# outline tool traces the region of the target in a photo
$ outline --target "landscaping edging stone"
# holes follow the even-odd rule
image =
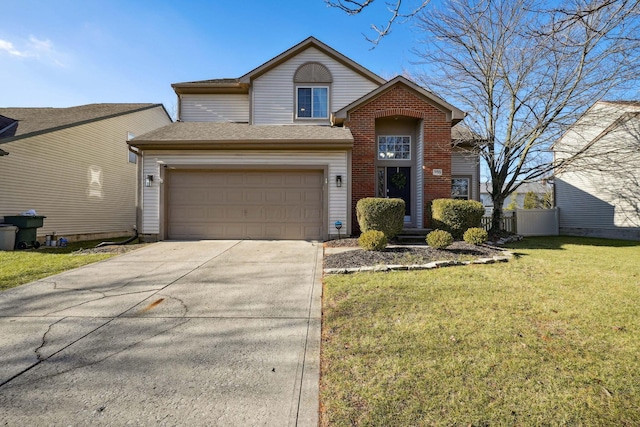
[[[431,262],[426,264],[416,265],[381,265],[360,267],[348,268],[328,268],[323,270],[324,274],[349,274],[363,272],[377,272],[426,270],[452,266],[458,266],[476,264],[491,264],[501,262],[508,262],[514,255],[508,251],[503,251],[501,255],[488,258],[481,258],[471,261],[456,261],[452,260]]]

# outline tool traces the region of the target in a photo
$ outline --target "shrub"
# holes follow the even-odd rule
[[[466,230],[472,227],[480,227],[482,218],[484,214],[484,208],[481,202],[470,200],[436,199],[431,203],[432,227],[448,231],[456,238],[461,238]]]
[[[363,198],[358,201],[356,207],[357,220],[360,227],[361,232],[365,233],[372,230],[380,231],[384,233],[387,239],[391,239],[401,232],[404,224],[405,204],[402,199],[394,198]]]
[[[488,240],[488,235],[487,231],[482,228],[473,227],[466,230],[463,236],[464,241],[470,244],[476,245],[480,245],[484,243]]]
[[[388,242],[385,234],[381,231],[371,230],[366,232],[362,233],[358,240],[358,245],[363,249],[369,251],[378,251],[382,250],[386,247]]]
[[[541,203],[541,202],[538,197],[537,194],[532,191],[528,191],[525,195],[523,203],[523,208],[526,209],[536,209],[540,207]]]
[[[432,247],[439,249],[443,249],[447,247],[453,243],[453,236],[448,232],[444,230],[435,230],[426,235],[426,240],[427,244]]]

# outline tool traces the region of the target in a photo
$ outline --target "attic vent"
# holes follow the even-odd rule
[[[319,63],[309,62],[311,63],[306,63],[299,67],[294,76],[294,83],[332,83],[332,77],[330,71],[323,65]]]

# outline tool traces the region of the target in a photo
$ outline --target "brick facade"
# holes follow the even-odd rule
[[[359,230],[356,218],[355,209],[358,200],[367,197],[376,197],[376,119],[385,117],[402,116],[421,119],[424,139],[424,186],[423,190],[425,205],[436,198],[451,198],[451,123],[444,112],[435,107],[423,97],[403,84],[398,83],[385,92],[349,113],[345,126],[350,128],[354,138],[351,184],[352,198],[352,234],[358,234]],[[425,208],[424,227],[429,227],[429,219]],[[433,175],[433,169],[442,169],[442,176]]]

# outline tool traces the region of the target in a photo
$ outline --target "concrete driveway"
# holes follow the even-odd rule
[[[202,241],[198,242],[164,242],[0,293],[0,424],[12,426],[37,425],[142,425],[298,426],[317,425],[321,299],[322,244],[296,241]]]

